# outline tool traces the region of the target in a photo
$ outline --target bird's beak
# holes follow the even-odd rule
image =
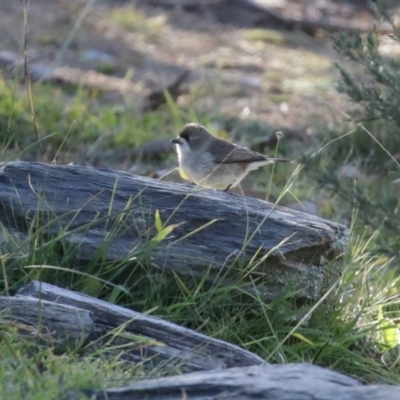
[[[170,142],[174,144],[177,144],[178,145],[182,143],[181,139],[178,137],[175,138],[170,141]]]

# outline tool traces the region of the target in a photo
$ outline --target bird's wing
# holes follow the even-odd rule
[[[254,151],[248,149],[240,146],[235,145],[226,141],[220,139],[216,139],[210,146],[209,150],[214,156],[214,162],[220,164],[242,163],[246,163],[259,161],[263,161],[267,159],[267,157]]]

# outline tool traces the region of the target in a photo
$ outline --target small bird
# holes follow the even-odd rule
[[[180,174],[183,179],[191,181],[196,184],[207,188],[216,189],[227,191],[232,187],[237,186],[250,171],[255,170],[262,166],[276,162],[291,162],[291,160],[278,158],[271,158],[246,148],[231,143],[225,140],[214,137],[205,127],[194,123],[189,123],[184,126],[177,137],[171,140],[171,143],[175,144],[178,157]]]

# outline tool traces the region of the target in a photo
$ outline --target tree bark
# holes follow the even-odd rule
[[[146,315],[79,293],[57,287],[49,284],[34,281],[25,287],[19,290],[16,298],[5,298],[10,304],[28,302],[44,303],[48,308],[52,304],[54,318],[49,321],[58,320],[57,326],[53,324],[47,329],[56,332],[65,331],[65,327],[72,323],[71,331],[79,331],[81,326],[79,319],[71,320],[68,314],[61,312],[65,307],[69,310],[75,310],[75,316],[84,313],[91,315],[92,325],[85,346],[87,352],[94,353],[90,343],[97,347],[116,346],[119,355],[121,347],[115,345],[123,346],[124,350],[122,357],[125,361],[137,364],[142,364],[149,368],[166,365],[169,371],[193,371],[226,368],[237,366],[259,365],[265,362],[260,357],[239,347],[220,340],[215,339],[156,317]],[[18,312],[14,311],[13,316],[25,312],[19,308]],[[38,311],[38,307],[32,307],[32,312]],[[83,330],[88,333],[88,328]]]
[[[400,390],[399,386],[379,385],[363,386],[360,382],[341,374],[324,368],[309,364],[289,364],[285,365],[270,365],[234,368],[216,371],[197,372],[180,376],[145,380],[125,387],[100,390],[83,390],[85,394],[93,400],[140,400],[144,399],[161,400],[179,400],[183,399],[198,400],[288,400],[338,400],[363,400],[400,399]]]
[[[231,285],[235,271],[247,271],[246,279],[267,299],[276,299],[291,290],[296,291],[298,300],[318,300],[341,274],[342,263],[341,254],[346,250],[349,234],[347,227],[308,214],[278,206],[256,199],[215,191],[196,188],[185,184],[173,184],[116,171],[79,166],[57,166],[37,163],[11,162],[2,166],[0,177],[0,222],[6,229],[1,231],[0,245],[13,253],[11,236],[19,240],[28,239],[33,227],[38,227],[45,239],[64,232],[64,239],[75,247],[77,260],[90,260],[100,248],[105,251],[107,260],[126,260],[145,255],[145,259],[155,267],[193,277],[199,277],[208,274],[208,282],[213,283],[219,279]],[[174,228],[164,239],[157,228],[157,212],[164,227]]]
[[[90,311],[66,305],[57,304],[43,300],[39,301],[35,298],[23,296],[15,297],[6,297],[0,296],[0,307],[2,319],[2,323],[6,325],[6,321],[18,330],[20,334],[33,338],[38,338],[51,342],[53,346],[59,349],[72,346],[78,347],[87,340],[93,330],[94,324]]]
[[[195,371],[183,375],[143,380],[124,387],[99,389],[70,390],[64,394],[66,399],[78,399],[85,395],[94,400],[140,400],[144,399],[161,400],[180,400],[184,398],[192,400],[286,400],[307,400],[311,399],[326,400],[361,400],[400,399],[400,390],[399,386],[379,385],[364,385],[356,380],[334,371],[310,364],[271,365],[266,363],[259,357],[234,345],[214,339],[155,317],[145,315],[75,292],[44,283],[34,281],[20,290],[15,297],[0,297],[3,323],[12,322],[21,331],[34,338],[47,339],[77,339],[91,355],[94,350],[90,343],[101,348],[103,354],[112,357],[112,348],[116,347],[119,355],[121,346],[125,349],[122,355],[125,360],[165,373]]]

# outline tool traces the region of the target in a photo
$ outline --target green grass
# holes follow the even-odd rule
[[[83,358],[76,354],[56,354],[53,347],[47,343],[45,345],[34,338],[26,339],[17,334],[17,326],[9,326],[1,322],[1,339],[0,348],[1,354],[0,377],[0,389],[3,397],[11,400],[28,399],[59,399],[69,389],[102,388],[127,384],[142,374],[140,367],[132,367],[128,368],[116,358],[112,360],[106,360],[100,357],[87,357]]]
[[[121,106],[109,104],[101,104],[96,97],[91,97],[91,91],[80,87],[70,89],[72,93],[55,86],[46,84],[35,86],[34,106],[36,111],[37,126],[42,144],[51,160],[61,150],[61,154],[78,152],[83,155],[89,146],[105,137],[108,147],[117,151],[124,149],[128,146],[133,147],[151,139],[170,135],[171,129],[171,118],[166,111],[156,112],[151,120],[146,116],[139,116],[136,103],[126,104],[122,113]],[[0,75],[0,129],[3,134],[1,138],[3,153],[7,150],[11,153],[22,151],[32,157],[37,154],[38,146],[32,145],[37,141],[32,125],[29,102],[26,94],[20,86]],[[66,148],[62,148],[65,142]]]
[[[161,14],[154,17],[146,17],[144,13],[137,9],[130,6],[125,7],[121,7],[114,9],[111,13],[110,18],[122,28],[129,32],[135,32],[143,35],[150,39],[160,39],[161,35],[160,29],[166,24],[166,17]]]

